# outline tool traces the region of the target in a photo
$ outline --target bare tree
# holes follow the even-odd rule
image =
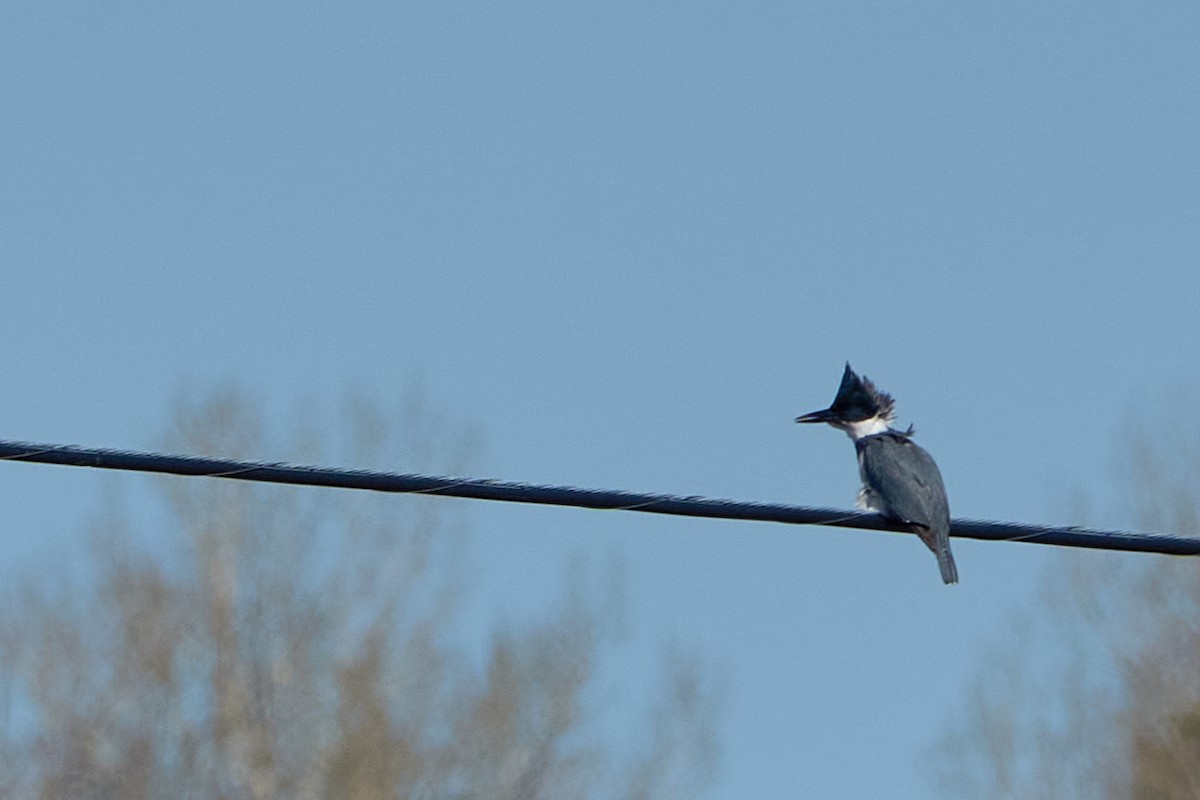
[[[462,522],[446,501],[282,488],[208,479],[167,478],[158,484],[168,512],[152,534],[123,514],[106,512],[91,529],[88,568],[77,580],[37,579],[11,592],[0,619],[0,794],[49,800],[91,798],[348,798],[633,798],[694,796],[709,782],[713,728],[710,698],[690,661],[666,669],[664,701],[647,715],[647,725],[660,733],[645,756],[630,755],[601,731],[584,701],[614,630],[612,602],[572,595],[549,619],[494,636],[486,665],[473,665],[456,638]],[[447,442],[445,421],[418,400],[409,402],[397,429],[367,403],[352,402],[343,421],[351,453],[328,453],[309,425],[287,439],[306,442],[299,457],[340,457],[369,468],[390,455],[415,468],[449,472],[470,451],[470,436]],[[166,440],[171,449],[232,457],[264,457],[271,443],[262,420],[243,397],[230,391],[181,410]]]
[[[1014,624],[1014,634],[998,643],[980,670],[962,716],[947,732],[937,751],[947,754],[934,774],[946,796],[978,798],[1101,798],[1139,800],[1200,799],[1200,560],[1158,556],[1070,553],[1062,555],[1047,577],[1037,603]],[[1200,440],[1168,438],[1146,426],[1129,425],[1122,448],[1127,455],[1121,483],[1130,487],[1130,501],[1138,527],[1200,537]]]

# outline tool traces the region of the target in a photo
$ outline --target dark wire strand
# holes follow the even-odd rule
[[[432,494],[476,499],[715,518],[831,526],[882,531],[911,532],[910,527],[877,514],[781,504],[522,483],[483,479],[407,474],[128,451],[0,440],[0,460],[7,460],[261,482],[404,493]],[[1200,538],[1165,534],[1110,531],[1076,527],[1057,527],[964,519],[952,521],[951,536],[997,541],[1019,541],[1062,546],[1181,555],[1200,555]]]

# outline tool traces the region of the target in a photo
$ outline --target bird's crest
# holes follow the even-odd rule
[[[877,388],[870,380],[855,373],[847,361],[841,383],[831,408],[852,418],[866,419],[876,415],[890,422],[894,418],[895,408],[895,400],[891,395]]]

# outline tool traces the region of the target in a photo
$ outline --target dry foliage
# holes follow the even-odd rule
[[[979,675],[962,717],[936,749],[941,765],[936,777],[945,796],[972,798],[1082,798],[1108,800],[1200,800],[1200,559],[1073,552],[1064,556],[1048,579],[1037,605],[1015,624],[1013,635],[998,645]],[[1139,527],[1200,537],[1200,441],[1169,440],[1145,427],[1129,426],[1125,443],[1127,473],[1123,476]]]
[[[71,582],[49,574],[10,595],[0,621],[0,796],[50,800],[172,798],[345,798],[634,798],[692,796],[707,784],[712,744],[711,702],[689,664],[664,671],[665,701],[647,715],[645,755],[624,755],[594,721],[596,665],[612,635],[612,608],[573,594],[547,621],[495,635],[484,667],[472,666],[455,637],[459,527],[445,501],[258,486],[231,481],[171,478],[160,483],[170,512],[146,547],[117,513],[95,526],[88,574]],[[302,456],[337,458],[371,468],[389,454],[399,463],[452,474],[460,465],[434,461],[443,424],[419,401],[402,413],[404,438],[366,403],[351,404],[347,453],[322,453],[314,435]],[[171,450],[237,457],[262,457],[268,445],[261,421],[235,393],[181,411],[166,442]],[[462,439],[448,448],[455,454],[469,449]]]

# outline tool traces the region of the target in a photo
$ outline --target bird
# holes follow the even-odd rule
[[[949,544],[950,517],[948,502],[941,474],[935,462],[928,452],[912,441],[914,431],[911,426],[905,431],[894,429],[895,402],[892,396],[880,390],[869,380],[856,374],[847,361],[839,389],[833,402],[828,408],[808,413],[796,418],[796,423],[826,423],[846,433],[854,441],[862,484],[857,505],[866,510],[873,510],[910,527],[936,556],[943,582],[950,585],[958,582],[957,568]]]

